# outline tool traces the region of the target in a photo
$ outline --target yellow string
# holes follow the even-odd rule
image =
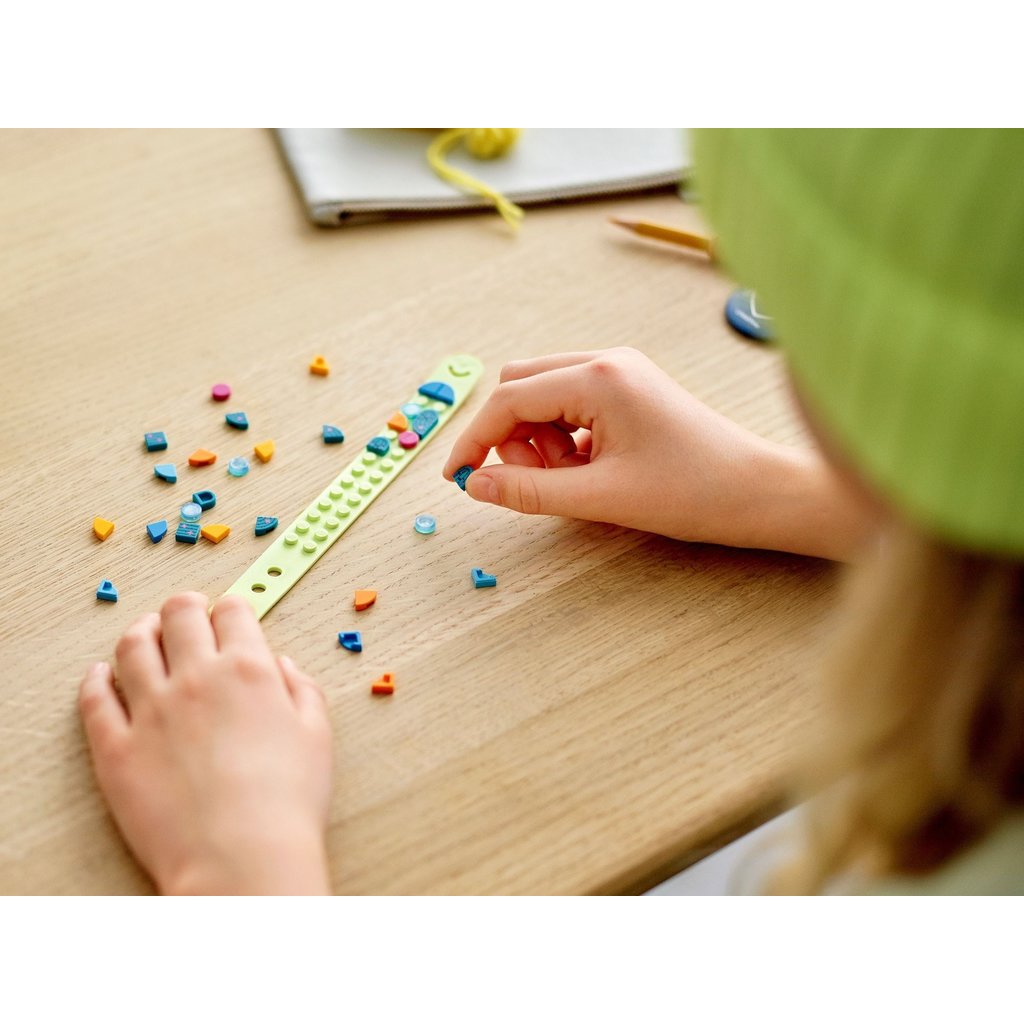
[[[517,229],[524,215],[524,211],[498,191],[463,171],[450,165],[445,158],[450,151],[462,141],[471,155],[479,159],[492,159],[502,156],[515,144],[521,130],[517,128],[450,128],[443,131],[432,141],[427,151],[428,163],[438,176],[466,192],[478,194],[492,202],[501,216],[513,229]]]

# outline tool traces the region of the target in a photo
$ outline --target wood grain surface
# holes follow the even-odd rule
[[[519,515],[475,503],[439,476],[446,452],[509,360],[554,351],[631,344],[648,353],[698,397],[772,439],[807,443],[788,403],[778,357],[731,334],[721,316],[731,283],[698,255],[629,237],[606,224],[610,212],[699,227],[697,213],[670,195],[533,210],[515,239],[496,217],[478,215],[323,231],[307,225],[269,134],[258,132],[18,132],[0,133],[0,391],[0,527],[5,565],[0,605],[0,893],[144,893],[151,888],[122,845],[95,788],[75,707],[77,683],[89,660],[110,657],[117,636],[136,617],[183,588],[220,594],[271,540],[252,535],[257,513],[292,519],[444,355],[464,350],[484,360],[486,377],[464,410],[263,622],[271,642],[323,682],[335,726],[336,782],[329,839],[334,886],[341,893],[602,893],[640,891],[775,811],[797,738],[809,712],[804,681],[818,657],[835,583],[829,565],[797,557],[685,544],[605,525]],[[234,529],[221,545],[150,544],[143,529],[205,486],[218,492],[217,519]],[[226,460],[274,438],[277,455],[239,480],[225,475]],[[394,698],[371,699],[368,684],[385,669],[398,675]],[[500,578],[495,590],[473,590],[468,569],[479,564]],[[358,616],[350,605],[357,586],[379,590],[377,605]],[[335,634],[354,627],[363,631],[364,653],[342,651]],[[171,448],[153,456],[141,444],[146,430],[166,430]],[[212,468],[188,469],[187,455],[201,445],[221,456]],[[180,481],[172,488],[151,475],[155,461],[175,461]],[[107,576],[121,591],[117,605],[97,603],[94,589]],[[253,426],[243,435],[223,423],[225,409],[246,411]],[[346,444],[326,447],[318,435],[324,421],[344,428]],[[437,516],[437,534],[422,538],[411,529],[419,511]],[[113,537],[100,544],[90,531],[97,514],[117,523]],[[334,371],[323,379],[305,369],[313,353],[325,353]],[[210,386],[223,379],[235,390],[226,406],[210,401]]]

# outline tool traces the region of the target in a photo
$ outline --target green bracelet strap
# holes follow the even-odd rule
[[[311,567],[347,530],[398,475],[440,431],[472,391],[482,374],[483,364],[470,355],[454,355],[445,359],[416,394],[403,405],[417,404],[422,408],[422,419],[414,419],[410,426],[418,436],[424,430],[414,448],[405,449],[398,441],[399,433],[388,427],[365,446],[346,468],[234,583],[226,593],[241,595],[247,599],[260,619],[292,588]]]

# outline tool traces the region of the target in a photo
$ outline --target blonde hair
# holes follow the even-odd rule
[[[935,540],[907,524],[893,524],[875,556],[852,571],[845,603],[845,625],[826,665],[821,722],[805,772],[805,796],[811,794],[803,853],[775,875],[773,892],[819,892],[839,877],[867,880],[893,874],[928,874],[992,830],[1011,810],[1024,806],[1024,563],[966,552]]]

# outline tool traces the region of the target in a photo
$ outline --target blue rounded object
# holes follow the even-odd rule
[[[411,423],[411,428],[421,439],[427,436],[430,432],[438,423],[438,413],[432,409],[428,409],[423,411],[414,418]]]
[[[324,424],[322,428],[322,436],[325,444],[332,444],[341,443],[345,440],[343,431],[332,425],[328,424]]]
[[[433,516],[426,514],[420,514],[415,517],[414,524],[414,528],[417,533],[425,535],[429,535],[434,533],[436,529],[436,520]]]
[[[212,508],[216,505],[217,498],[215,493],[210,490],[201,490],[193,493],[192,498],[192,502],[198,505],[203,512]]]
[[[235,477],[243,477],[249,472],[250,466],[249,461],[243,457],[238,457],[230,459],[227,468],[228,473]]]
[[[188,523],[198,523],[202,515],[203,509],[197,502],[188,502],[181,507],[180,512],[180,517],[183,522]]]
[[[465,491],[468,478],[473,471],[471,466],[466,465],[457,470],[453,475],[453,481],[459,486],[461,490]]]
[[[430,381],[420,386],[418,390],[419,394],[436,401],[439,401],[448,405],[454,404],[455,398],[454,391],[450,385],[446,383],[437,381]]]
[[[176,468],[174,464],[156,464],[154,467],[154,475],[160,479],[170,483],[177,483],[177,477]]]
[[[381,436],[376,436],[369,441],[366,446],[367,450],[374,454],[383,457],[390,453],[390,442],[388,438]]]
[[[410,421],[420,414],[424,410],[423,406],[416,402],[408,402],[401,407],[401,411]]]
[[[728,298],[725,308],[725,317],[729,325],[740,334],[753,340],[764,342],[774,340],[774,333],[772,329],[773,318],[767,315],[757,307],[755,291],[742,289],[733,292]]]

